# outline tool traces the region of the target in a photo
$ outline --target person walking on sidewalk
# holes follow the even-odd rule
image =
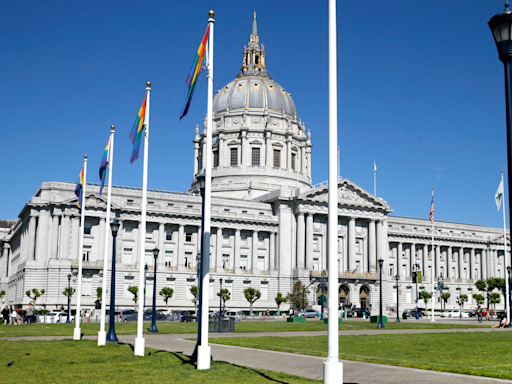
[[[26,311],[27,324],[31,324],[33,313],[33,307],[30,302]]]

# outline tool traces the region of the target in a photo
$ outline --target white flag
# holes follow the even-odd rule
[[[374,161],[374,173],[377,169],[377,168],[375,160]]]
[[[495,199],[497,207],[498,212],[500,209],[501,204],[504,192],[503,184],[503,180],[501,180],[498,188],[495,195]]]

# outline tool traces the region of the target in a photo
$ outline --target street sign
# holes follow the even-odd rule
[[[419,271],[417,273],[417,283],[420,283],[421,285],[422,281],[422,273],[423,272]]]

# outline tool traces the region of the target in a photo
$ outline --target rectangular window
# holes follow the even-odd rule
[[[153,266],[154,264],[153,258],[154,259],[153,255],[152,250],[145,250],[145,264],[147,264],[149,266]]]
[[[261,282],[260,290],[261,294],[261,300],[264,301],[268,301],[268,282]]]
[[[258,236],[258,246],[260,247],[264,247],[264,240],[265,240],[264,236]]]
[[[122,260],[123,264],[128,264],[128,265],[132,264],[132,254],[133,252],[131,248],[124,248],[123,251]]]
[[[91,234],[92,223],[90,223],[86,222],[84,228],[84,234],[89,235]]]
[[[124,238],[127,239],[133,239],[133,227],[129,226],[125,226],[127,227],[124,227]]]
[[[192,268],[193,265],[192,254],[191,252],[186,252],[185,255],[184,262],[184,266],[188,268]]]
[[[406,291],[406,303],[411,304],[412,302],[412,292],[410,288],[407,288]]]
[[[389,264],[389,274],[390,276],[394,276],[394,266],[393,264]]]
[[[125,276],[124,279],[124,284],[123,297],[127,299],[133,299],[134,297],[132,293],[128,291],[128,288],[135,285],[134,277],[132,276]]]
[[[319,239],[318,237],[314,237],[313,240],[313,249],[315,250],[319,250]]]
[[[213,151],[213,167],[218,167],[219,165],[219,152],[217,151]]]
[[[297,169],[295,168],[296,162],[296,154],[294,153],[292,153],[291,158],[291,166],[292,170],[293,170]]]
[[[313,258],[313,270],[318,271],[319,269],[319,259],[317,258]]]
[[[233,166],[237,166],[238,164],[238,148],[231,148],[230,151],[230,165]]]
[[[211,279],[209,281],[209,301],[213,301],[214,300],[214,296],[216,292],[215,293],[214,285],[214,281],[215,280]]]
[[[252,166],[259,166],[260,164],[260,148],[256,147],[258,148],[252,148]]]
[[[241,246],[247,246],[247,236],[246,234],[242,234],[241,237]]]
[[[91,261],[91,246],[83,246],[83,261]]]
[[[222,289],[227,289],[232,300],[234,299],[233,294],[232,295],[233,290],[232,285],[233,287],[233,282],[231,279],[230,281],[226,281],[225,286],[226,287]]]
[[[230,235],[228,234],[223,234],[223,245],[229,245],[230,243]]]
[[[86,296],[90,297],[92,294],[92,276],[83,275],[82,278],[82,293],[81,291],[82,296]]]
[[[192,233],[185,233],[185,242],[192,242]]]
[[[265,267],[265,260],[264,256],[258,256],[258,270],[262,271],[266,270]]]
[[[281,155],[281,151],[278,149],[274,149],[273,154],[273,167],[276,168],[280,168],[280,167],[281,161],[280,163]]]
[[[241,255],[240,258],[240,269],[244,270],[247,269],[247,255]]]
[[[151,228],[146,228],[146,239],[148,240],[152,240],[153,238],[153,229]]]
[[[172,266],[172,262],[173,252],[172,250],[166,250],[164,256],[164,264],[166,267],[170,267]]]
[[[173,234],[171,233],[166,233],[166,240],[168,241],[172,241],[173,239],[172,240]]]
[[[225,269],[230,269],[230,260],[229,254],[223,254],[222,259],[222,268]]]

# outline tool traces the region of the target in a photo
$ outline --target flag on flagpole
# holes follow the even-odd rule
[[[434,222],[434,191],[432,191],[432,199],[430,209],[430,215],[429,215],[431,223],[433,224]]]
[[[498,211],[500,210],[502,199],[504,193],[503,180],[501,180],[498,188],[495,195],[495,199]]]
[[[109,157],[109,156],[110,136],[109,139],[104,151],[103,157],[100,166],[99,172],[100,182],[101,180],[99,195],[101,195],[104,184]]]
[[[81,210],[82,205],[83,189],[84,171],[84,167],[82,167],[81,171],[79,174],[79,176],[76,187],[75,188],[75,193],[78,198],[78,206]]]
[[[138,159],[140,147],[140,141],[144,125],[147,97],[147,95],[143,102],[136,119],[131,131],[129,137],[133,145],[132,153],[130,159],[130,163],[132,163]]]
[[[190,106],[195,87],[196,87],[197,81],[201,73],[203,68],[202,64],[205,56],[206,47],[209,33],[209,24],[200,45],[197,51],[196,56],[193,63],[188,76],[186,80],[186,84],[188,87],[188,91],[184,106],[181,113],[180,120],[187,114]]]

